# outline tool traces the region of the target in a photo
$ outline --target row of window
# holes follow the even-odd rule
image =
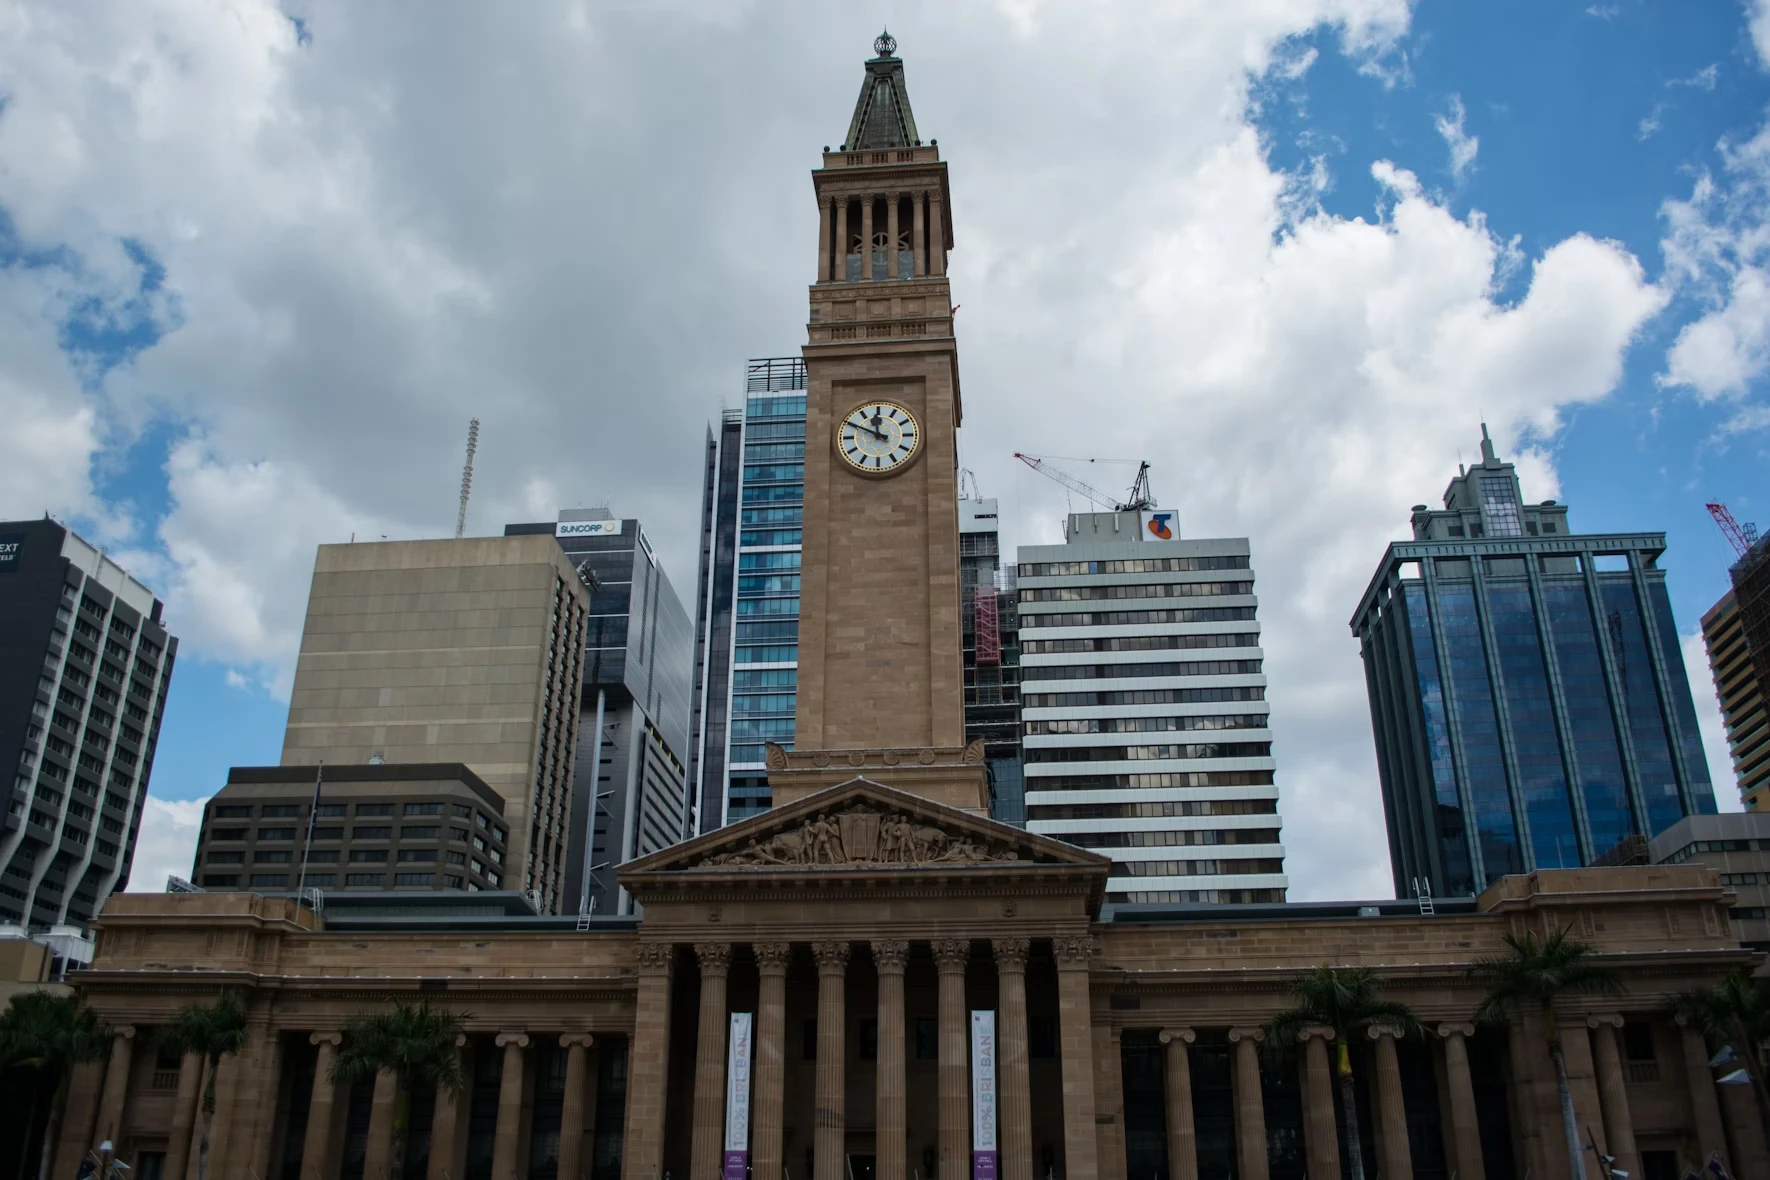
[[[1257,686],[1228,686],[1222,687],[1092,691],[1061,693],[1029,693],[1024,696],[1023,703],[1026,708],[1040,708],[1230,702],[1235,701],[1260,701],[1265,699],[1265,688]]]
[[[1249,558],[1245,555],[1222,556],[1176,557],[1022,563],[1018,567],[1019,577],[1030,577],[1161,572],[1192,572],[1206,570],[1249,569]]]
[[[1022,651],[1029,654],[1092,652],[1113,652],[1255,647],[1259,645],[1258,633],[1207,634],[1093,637],[1022,641]]]
[[[1252,606],[1232,607],[1171,608],[1125,611],[1058,613],[1032,613],[1021,616],[1021,630],[1063,626],[1101,626],[1234,621],[1253,621],[1256,616],[1256,608]]]
[[[250,875],[246,883],[249,888],[291,889],[291,875],[284,873],[255,873]],[[346,873],[344,877],[344,886],[352,888],[386,888],[388,874],[383,873]],[[436,873],[393,873],[395,887],[434,887],[437,879]],[[240,874],[204,874],[201,885],[211,888],[238,888],[241,883]],[[304,880],[307,888],[337,888],[338,873],[309,873]],[[457,874],[443,874],[443,888],[476,891],[480,887]]]
[[[743,530],[740,535],[740,545],[745,547],[762,546],[802,545],[802,529],[798,528]]]
[[[748,617],[797,617],[800,612],[799,598],[795,597],[766,597],[741,599],[736,604],[736,615],[741,618]]]
[[[1268,723],[1268,714],[1207,715],[1171,717],[1091,718],[1025,722],[1025,731],[1028,736],[1047,735],[1249,729],[1265,728]]]
[[[1026,761],[1028,765],[1067,762],[1269,757],[1271,746],[1269,742],[1161,744],[1093,747],[1043,747],[1026,750]]]
[[[1078,832],[1064,834],[1059,838],[1078,847],[1097,848],[1171,847],[1203,845],[1275,844],[1279,842],[1279,828],[1267,829],[1247,829],[1159,831]]]
[[[1146,584],[1035,588],[1022,588],[1019,592],[1020,602],[1046,602],[1243,595],[1253,594],[1253,581],[1229,582],[1192,582],[1169,584]]]
[[[1770,851],[1770,839],[1750,840],[1752,839],[1736,839],[1693,842],[1682,847],[1665,858],[1663,863],[1673,864],[1682,863],[1698,853],[1715,852],[1744,852],[1756,849]]]
[[[1269,770],[1253,771],[1212,771],[1079,775],[1063,775],[1029,780],[1029,789],[1044,791],[1069,790],[1148,789],[1273,785],[1273,772]]]
[[[501,859],[501,854],[495,845],[488,845],[485,837],[471,833],[469,829],[450,826],[447,830],[450,841],[465,843],[470,841],[475,848]],[[358,825],[351,828],[350,837],[353,841],[380,841],[394,839],[392,826]],[[444,829],[439,826],[401,826],[399,834],[401,840],[440,840]],[[255,835],[258,842],[294,842],[298,830],[293,827],[260,827]],[[213,828],[207,838],[212,842],[244,842],[250,837],[248,828]],[[344,840],[344,828],[327,826],[313,828],[312,840],[317,843]],[[487,829],[496,841],[504,841],[504,828]]]
[[[738,566],[739,571],[762,570],[796,570],[801,568],[801,552],[781,551],[739,553]]]
[[[1245,904],[1278,903],[1285,901],[1285,891],[1281,889],[1204,889],[1200,890],[1166,890],[1110,892],[1106,895],[1106,902],[1121,904],[1196,903],[1215,904]]]
[[[262,818],[295,818],[307,813],[305,804],[258,804],[257,815]],[[445,806],[441,801],[406,802],[398,812],[405,816],[443,816]],[[255,812],[252,804],[215,804],[211,813],[218,818],[251,818]],[[395,805],[391,803],[360,803],[355,805],[355,815],[362,817],[389,817],[395,815]],[[338,818],[347,815],[347,804],[320,804],[314,810],[317,818]],[[474,815],[474,809],[465,804],[450,804],[450,812],[455,818],[466,819]],[[481,813],[479,826],[487,828],[489,820]]]
[[[798,593],[801,588],[801,579],[799,574],[781,575],[754,575],[740,576],[737,580],[737,592],[739,596],[756,596],[777,595],[787,593]]]
[[[1114,861],[1112,867],[1109,888],[1113,878],[1124,876],[1191,876],[1277,874],[1283,871],[1281,858],[1251,858],[1241,859],[1135,861]]]
[[[1240,799],[1236,800],[1196,800],[1126,803],[1041,805],[1028,806],[1027,820],[1121,819],[1130,818],[1163,818],[1255,814],[1276,814],[1276,799]]]
[[[1125,678],[1143,678],[1184,676],[1258,674],[1262,669],[1262,660],[1211,660],[1094,665],[1037,665],[1022,667],[1023,681]]]
[[[796,644],[786,645],[739,646],[734,649],[734,663],[742,664],[794,663],[798,658],[798,648]]]

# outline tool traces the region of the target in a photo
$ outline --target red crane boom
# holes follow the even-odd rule
[[[1727,507],[1722,503],[1708,502],[1706,507],[1739,556],[1743,557],[1757,540],[1757,531],[1755,525],[1748,523],[1742,524],[1735,519]]]

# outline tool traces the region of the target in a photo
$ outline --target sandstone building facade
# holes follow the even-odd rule
[[[1477,1028],[1469,966],[1517,934],[1571,929],[1619,971],[1626,990],[1558,1007],[1576,1111],[1584,1129],[1634,1177],[1672,1177],[1718,1153],[1743,1180],[1765,1180],[1763,1133],[1741,1087],[1717,1088],[1702,1038],[1670,1015],[1675,996],[1753,962],[1728,922],[1728,892],[1702,867],[1581,868],[1502,877],[1479,897],[1425,913],[1409,901],[1345,906],[1111,906],[1105,902],[1111,863],[1097,852],[987,819],[983,742],[963,743],[955,450],[960,401],[944,257],[952,243],[945,166],[917,133],[894,44],[881,37],[846,141],[815,176],[821,216],[808,369],[802,639],[794,750],[768,750],[774,809],[623,865],[619,881],[643,907],[643,917],[518,917],[493,893],[313,911],[286,899],[246,893],[115,897],[100,919],[98,956],[79,987],[114,1032],[109,1059],[80,1069],[70,1090],[54,1174],[68,1176],[93,1144],[109,1139],[145,1180],[192,1180],[204,1064],[164,1059],[153,1035],[183,1007],[235,987],[248,1004],[246,1045],[219,1063],[207,1176],[267,1180],[383,1179],[393,1170],[395,1075],[342,1092],[329,1078],[349,1016],[418,997],[462,1014],[465,1089],[414,1096],[402,1174],[432,1180],[964,1180],[988,1161],[973,1154],[993,1132],[1005,1180],[1330,1180],[1341,1175],[1346,1132],[1323,1029],[1283,1046],[1264,1042],[1300,971],[1315,964],[1367,965],[1426,1025],[1421,1039],[1377,1027],[1351,1047],[1365,1157],[1384,1179],[1568,1180],[1555,1083],[1538,1014]],[[994,1014],[995,1114],[974,1116],[972,1014]],[[749,1069],[733,1070],[732,1014],[753,1016]]]

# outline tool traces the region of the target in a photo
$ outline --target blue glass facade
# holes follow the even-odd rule
[[[771,802],[764,761],[764,742],[792,747],[796,703],[806,403],[804,364],[799,358],[765,358],[749,363],[740,432],[726,432],[709,460],[709,496],[716,506],[703,512],[704,526],[713,533],[702,552],[718,551],[721,536],[732,541],[728,561],[703,560],[706,599],[731,603],[723,624],[711,609],[703,620],[704,669],[697,691],[705,702],[700,764],[696,769],[701,807],[698,829],[705,832],[768,810]]]

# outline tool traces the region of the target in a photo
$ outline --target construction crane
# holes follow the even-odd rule
[[[1737,556],[1744,557],[1758,539],[1758,531],[1754,523],[1739,523],[1724,504],[1709,502],[1705,506],[1736,552]]]
[[[1051,457],[1040,457],[1017,452],[1013,455],[1031,468],[1101,507],[1117,511],[1142,511],[1153,507],[1157,504],[1150,489],[1149,478],[1150,464],[1146,461],[1141,462],[1127,500],[1122,502],[1059,470],[1051,464]]]
[[[474,463],[480,426],[480,420],[474,417],[470,422],[467,440],[465,461],[460,488],[458,514],[455,535],[457,539],[463,537],[465,528],[467,511],[471,489]]]

